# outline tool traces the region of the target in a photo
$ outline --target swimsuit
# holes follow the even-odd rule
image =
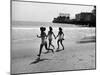
[[[64,37],[63,33],[61,33],[59,32],[58,40],[63,40],[64,38]]]
[[[43,44],[43,45],[47,43],[46,37],[46,33],[42,33],[41,36],[41,44]]]
[[[46,44],[47,42],[46,38],[44,37],[45,38],[41,38],[41,44]]]
[[[52,40],[52,32],[48,32],[48,39],[51,40]]]

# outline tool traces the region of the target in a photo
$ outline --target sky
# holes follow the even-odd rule
[[[53,18],[57,17],[58,15],[59,17],[59,13],[66,13],[70,14],[70,18],[73,19],[71,18],[75,18],[75,14],[77,14],[83,12],[90,12],[92,11],[94,7],[92,6],[85,6],[75,5],[71,5],[65,4],[67,5],[60,4],[56,4],[42,3],[28,2],[24,2],[12,1],[12,21],[34,21],[38,22],[36,21],[45,22],[52,22]]]

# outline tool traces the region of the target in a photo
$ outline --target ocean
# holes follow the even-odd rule
[[[40,33],[40,29],[38,29],[42,26],[46,27],[46,33],[48,33],[49,27],[50,26],[52,26],[54,33],[56,36],[58,33],[58,28],[61,27],[63,28],[63,32],[68,35],[65,35],[65,39],[67,36],[67,40],[68,38],[72,39],[70,38],[76,38],[81,36],[84,35],[84,36],[89,35],[95,35],[95,28],[81,27],[71,24],[61,24],[57,23],[43,22],[29,22],[17,21],[13,21],[11,27],[12,32],[11,33],[12,35],[11,36],[13,41],[21,41],[25,40],[23,41],[28,40],[36,40],[37,39],[37,35],[41,34]]]

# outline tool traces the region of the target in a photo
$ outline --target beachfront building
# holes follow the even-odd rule
[[[58,17],[53,19],[53,23],[66,23],[70,21],[70,14],[66,13],[59,13],[59,16]]]
[[[85,21],[83,22],[87,21],[91,21],[91,20],[93,16],[93,14],[88,12],[83,12],[79,14],[76,14],[76,20],[79,21]]]
[[[96,6],[94,6],[94,9],[90,12],[82,12],[78,14],[75,15],[75,18],[76,22],[74,23],[78,24],[87,25],[91,27],[91,26],[94,27],[96,26]]]
[[[83,26],[96,27],[96,6],[94,6],[94,9],[90,12],[83,12],[76,14],[75,15],[75,19],[70,19],[70,14],[68,13],[59,13],[59,15],[56,19],[55,17],[52,22],[55,23],[62,23],[73,24]]]
[[[96,24],[96,15],[93,14],[95,13],[89,12],[82,12],[80,13],[75,15],[76,23],[84,25],[93,26],[97,25]]]

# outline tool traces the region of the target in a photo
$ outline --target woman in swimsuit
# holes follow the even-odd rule
[[[57,36],[56,39],[58,37],[57,43],[58,47],[57,50],[59,50],[59,43],[62,45],[63,49],[61,50],[64,50],[64,46],[62,42],[64,39],[64,34],[61,27],[59,27],[59,31]]]
[[[53,31],[52,27],[49,27],[48,35],[47,35],[49,42],[49,47],[48,47],[49,49],[51,45],[53,48],[54,49],[55,49],[54,45],[52,43],[53,36],[52,38],[53,35],[55,39],[56,38],[53,32]]]
[[[41,38],[40,50],[38,55],[40,60],[40,56],[42,51],[43,46],[45,46],[45,49],[49,51],[50,50],[54,53],[53,49],[51,49],[47,48],[47,40],[46,42],[47,36],[45,32],[46,28],[44,27],[40,27],[41,34],[40,35],[40,36],[37,35],[38,38]]]

